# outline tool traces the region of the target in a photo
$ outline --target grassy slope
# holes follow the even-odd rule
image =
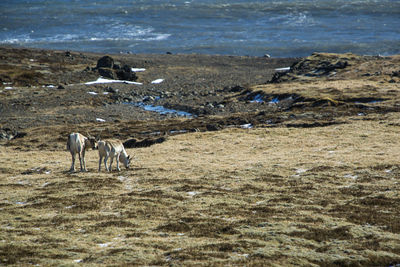
[[[66,173],[70,166],[70,154],[65,151],[18,151],[6,146],[0,153],[0,264],[28,264],[57,265],[84,262],[90,264],[119,264],[130,263],[144,265],[242,264],[284,265],[387,265],[400,261],[400,202],[398,178],[400,172],[398,126],[400,122],[395,113],[351,117],[343,124],[312,128],[285,128],[227,129],[216,132],[192,133],[170,137],[167,142],[144,148],[127,150],[137,159],[132,169],[116,173],[97,172],[97,151],[88,152],[88,173]]]

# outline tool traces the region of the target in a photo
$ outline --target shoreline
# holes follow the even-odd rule
[[[2,127],[17,129],[47,125],[49,117],[52,125],[105,122],[109,123],[136,120],[165,120],[177,118],[180,111],[198,117],[217,116],[228,117],[237,114],[263,113],[267,116],[266,121],[281,121],[280,112],[298,106],[302,99],[306,99],[306,108],[309,109],[307,101],[331,105],[352,101],[353,98],[368,99],[368,92],[359,91],[347,97],[345,91],[340,95],[335,95],[325,89],[311,89],[315,83],[338,81],[345,83],[349,80],[359,80],[361,84],[373,82],[386,82],[391,86],[397,82],[396,70],[397,56],[391,57],[361,56],[350,54],[315,53],[306,58],[276,58],[204,55],[193,54],[171,55],[144,54],[110,55],[117,68],[139,69],[143,71],[128,73],[131,81],[116,83],[95,83],[102,75],[97,67],[98,61],[104,54],[51,50],[5,47],[0,46],[0,54],[2,61],[0,68],[0,93],[4,96],[1,104],[3,116],[0,120]],[[102,71],[111,75],[109,79],[119,80],[116,74],[120,69],[106,69]],[[238,115],[247,117],[242,124],[252,121],[257,124],[259,120],[250,119],[253,115]],[[33,115],[31,119],[25,119],[19,115],[28,112]],[[325,120],[332,120],[336,115],[328,111]],[[163,114],[162,109],[176,111]],[[382,66],[386,64],[387,71],[382,73]],[[303,83],[305,92],[293,88],[301,88]],[[370,99],[385,99],[384,95]],[[222,126],[209,126],[216,129]],[[43,115],[38,110],[44,110]]]
[[[135,56],[133,55],[142,56],[161,56],[165,55],[174,56],[201,56],[220,57],[255,58],[262,58],[269,59],[267,58],[276,59],[299,59],[305,57],[297,56],[299,57],[293,56],[284,56],[276,57],[272,56],[267,53],[263,55],[250,55],[222,54],[200,53],[173,53],[168,51],[157,53],[137,53],[128,51],[126,52],[121,51],[119,52],[103,52],[83,51],[71,49],[54,49],[33,47],[8,44],[0,44],[0,49],[13,49],[43,51],[64,52],[68,52],[81,54],[96,55],[124,56]]]

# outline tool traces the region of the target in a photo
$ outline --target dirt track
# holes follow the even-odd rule
[[[137,73],[139,85],[126,84],[90,85],[82,84],[97,79],[96,62],[102,55],[6,48],[2,48],[0,54],[0,147],[0,189],[0,264],[28,265],[97,264],[180,265],[373,266],[387,266],[400,263],[399,153],[400,57],[363,57],[354,55],[315,54],[305,59],[277,59],[196,55],[112,55],[116,62],[147,70]],[[87,132],[103,138],[114,137],[129,142],[128,152],[135,157],[133,168],[119,173],[97,173],[97,151],[88,151],[88,173],[68,173],[70,156],[65,150],[66,134],[73,131]],[[125,102],[159,105],[192,113],[192,118],[178,117],[174,114],[162,115]],[[275,69],[289,66],[290,72],[275,74]],[[155,79],[165,79],[160,84],[151,84]]]

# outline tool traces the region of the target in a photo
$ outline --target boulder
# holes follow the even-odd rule
[[[22,138],[26,136],[28,134],[24,132],[17,132],[12,130],[8,128],[4,128],[6,129],[0,129],[0,139],[12,140],[13,139]]]
[[[97,68],[98,72],[101,76],[105,78],[116,79],[116,76],[113,70],[109,68]]]
[[[97,65],[96,67],[99,68],[110,68],[112,69],[114,65],[114,59],[109,56],[104,56],[98,60]]]
[[[132,72],[132,68],[130,66],[126,65],[124,65],[121,69],[117,69],[115,72],[118,78],[118,79],[122,80],[135,81],[137,80],[137,76],[136,76],[135,72]]]
[[[129,65],[125,65],[121,68],[119,64],[118,63],[114,63],[114,59],[109,56],[104,56],[98,60],[96,68],[93,70],[97,70],[100,75],[105,78],[123,80],[132,81],[136,81],[138,77],[137,77],[135,72],[133,72],[131,67]]]

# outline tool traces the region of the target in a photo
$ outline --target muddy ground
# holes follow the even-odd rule
[[[84,84],[99,79],[98,60],[105,55],[97,54],[2,47],[0,51],[0,143],[1,147],[0,204],[1,217],[0,260],[2,264],[21,264],[58,265],[62,264],[215,265],[387,266],[400,263],[400,202],[398,176],[400,171],[397,135],[400,129],[400,56],[387,57],[316,53],[304,59],[264,58],[197,55],[111,55],[116,66],[105,70],[113,75],[125,67],[146,69],[129,77],[132,83]],[[128,152],[135,157],[133,168],[120,172],[98,173],[96,150],[88,152],[88,173],[69,173],[70,155],[65,150],[66,136],[73,130],[103,138],[118,138],[125,142]],[[172,110],[187,112],[185,117],[174,112],[165,114],[144,110],[143,106],[150,107],[161,106]],[[162,78],[160,84],[151,82]]]

